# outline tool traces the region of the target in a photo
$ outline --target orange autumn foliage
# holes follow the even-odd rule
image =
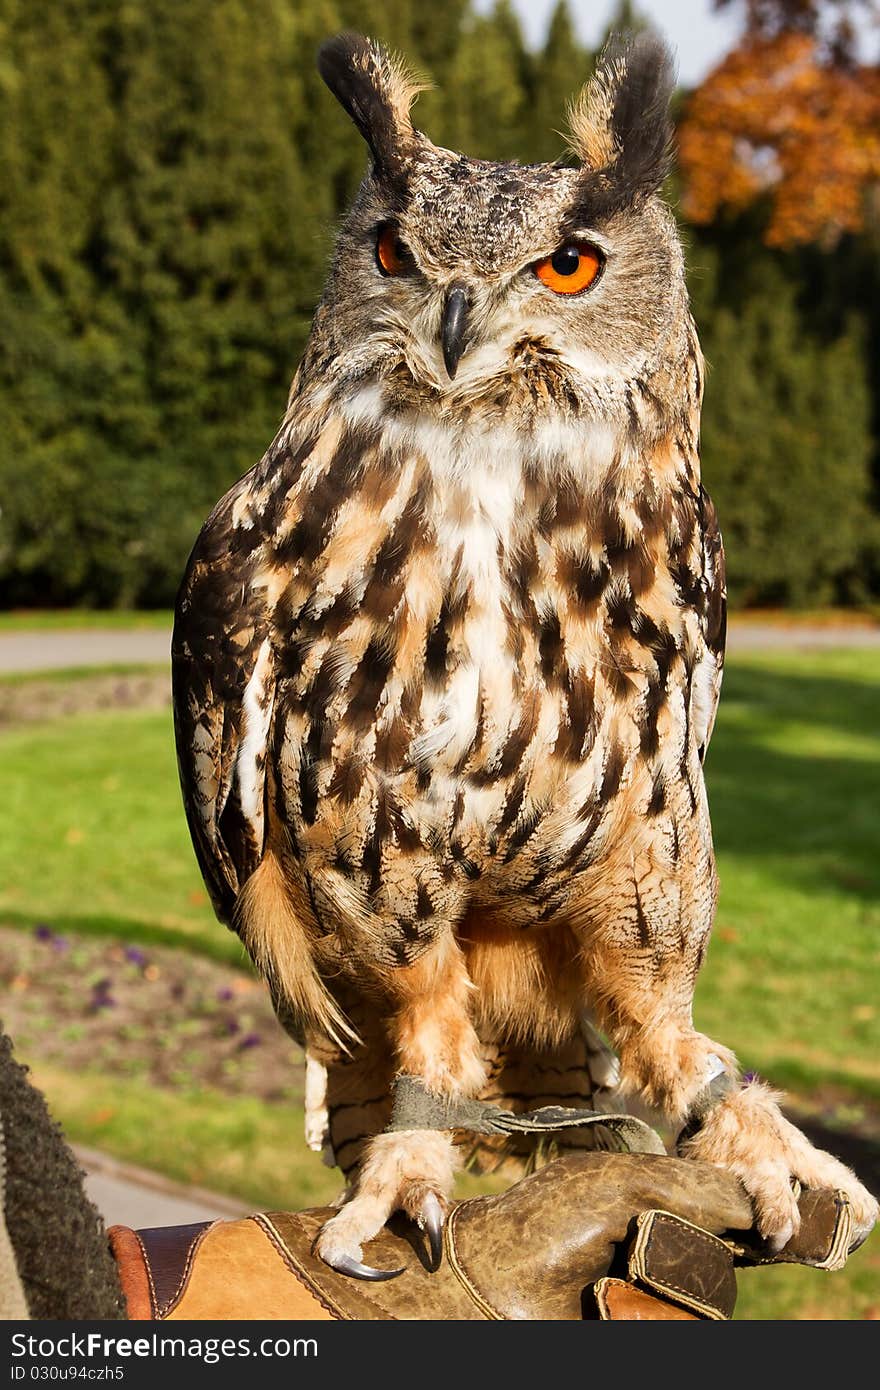
[[[725,59],[692,96],[679,131],[679,161],[684,181],[683,212],[694,223],[710,223],[722,210],[741,211],[762,194],[770,194],[772,208],[764,239],[775,247],[811,243],[832,247],[844,233],[863,231],[880,187],[880,68],[834,66],[823,63],[814,37],[789,31],[769,40],[748,39]]]

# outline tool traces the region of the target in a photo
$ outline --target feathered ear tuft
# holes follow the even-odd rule
[[[653,31],[643,31],[632,38],[612,38],[601,55],[595,73],[569,112],[570,146],[591,173],[601,175],[609,194],[621,203],[629,203],[658,190],[671,164],[672,130],[668,107],[675,83],[675,68],[672,54],[663,39]]]
[[[317,65],[322,78],[356,125],[372,151],[377,170],[393,176],[401,172],[415,139],[409,113],[416,96],[429,85],[416,79],[407,69],[402,61],[393,57],[381,44],[355,33],[347,32],[325,42],[319,50]]]

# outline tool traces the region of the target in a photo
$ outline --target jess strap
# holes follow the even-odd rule
[[[501,1109],[489,1103],[469,1098],[445,1098],[427,1090],[418,1078],[402,1073],[394,1082],[392,1113],[385,1132],[424,1130],[464,1130],[481,1135],[530,1134],[554,1133],[572,1128],[603,1127],[613,1133],[621,1150],[628,1153],[666,1155],[666,1149],[660,1136],[648,1125],[634,1116],[620,1113],[606,1113],[590,1109],[549,1106],[521,1113]]]

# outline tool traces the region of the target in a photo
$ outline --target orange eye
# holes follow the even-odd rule
[[[398,276],[410,269],[412,261],[411,254],[401,239],[398,227],[392,223],[387,223],[379,229],[376,246],[376,259],[381,272],[388,276]]]
[[[534,272],[541,282],[559,294],[576,294],[587,289],[596,281],[604,265],[604,257],[597,247],[585,242],[569,242],[560,247],[552,256],[540,260],[534,264]]]

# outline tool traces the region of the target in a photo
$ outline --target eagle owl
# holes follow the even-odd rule
[[[379,44],[348,33],[322,47],[319,70],[370,146],[370,167],[339,235],[331,271],[280,429],[262,460],[218,503],[197,541],[179,594],[173,648],[176,733],[185,806],[198,858],[219,917],[236,929],[269,983],[279,1014],[342,1082],[353,1075],[375,1119],[346,1201],[321,1232],[317,1251],[338,1268],[370,1277],[361,1248],[399,1208],[438,1235],[459,1154],[449,1130],[383,1130],[396,1072],[447,1099],[485,1094],[491,1049],[521,1045],[539,1066],[577,1035],[589,1009],[619,1052],[622,1086],[691,1131],[685,1150],[735,1170],[753,1195],[761,1231],[779,1247],[798,1223],[792,1180],[846,1189],[862,1230],[877,1208],[847,1168],[811,1147],[760,1082],[740,1086],[733,1054],[693,1028],[691,1000],[714,914],[716,882],[702,763],[718,702],[725,628],[724,559],[714,508],[701,483],[697,441],[704,373],[673,216],[657,194],[667,168],[672,60],[653,35],[611,46],[570,114],[572,162],[529,166],[478,161],[434,145],[409,119],[418,86]],[[718,1104],[707,1106],[707,1082],[728,1078]]]

